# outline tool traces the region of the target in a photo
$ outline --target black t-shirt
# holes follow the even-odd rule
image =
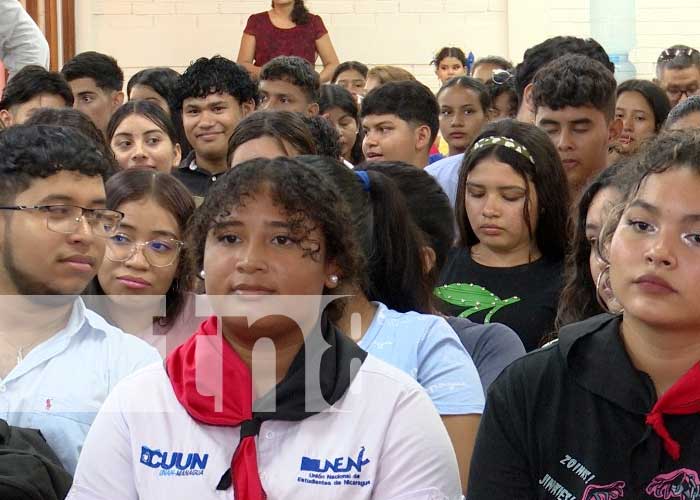
[[[195,164],[195,152],[193,151],[181,162],[180,166],[172,171],[172,175],[184,184],[195,198],[199,198],[197,205],[201,204],[201,200],[205,197],[209,189],[217,179],[217,177],[225,173],[213,174]]]
[[[521,339],[527,352],[541,346],[541,340],[553,332],[558,302],[562,286],[563,261],[554,261],[543,257],[532,263],[508,268],[499,268],[483,266],[472,259],[469,248],[453,248],[449,255],[447,263],[443,269],[436,293],[441,299],[438,305],[443,312],[450,316],[458,316],[471,309],[481,309],[471,313],[467,313],[467,317],[473,321],[483,323],[487,321],[505,324],[515,331]]]
[[[700,500],[700,415],[664,416],[664,421],[670,434],[681,446],[680,460],[674,461],[665,451],[662,440],[644,420],[657,398],[652,380],[633,366],[620,336],[620,317],[605,314],[562,328],[559,340],[512,363],[491,386],[472,457],[468,500],[559,499],[577,500],[650,499]]]

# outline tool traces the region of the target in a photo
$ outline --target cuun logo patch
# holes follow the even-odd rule
[[[183,452],[173,452],[154,450],[142,445],[140,457],[140,463],[154,469],[161,469],[160,475],[170,475],[183,476],[202,475],[206,467],[208,460],[208,454],[202,454],[191,452],[186,454]]]

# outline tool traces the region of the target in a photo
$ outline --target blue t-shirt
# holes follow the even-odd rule
[[[425,389],[440,414],[449,415],[482,414],[485,402],[484,395],[479,375],[473,362],[454,331],[445,320],[437,316],[413,312],[403,313],[388,309],[384,304],[374,302],[379,307],[367,331],[358,344],[364,350],[410,375]]]

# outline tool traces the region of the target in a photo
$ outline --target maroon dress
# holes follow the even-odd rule
[[[317,15],[309,14],[309,19],[306,24],[298,25],[293,28],[285,29],[278,28],[273,25],[267,11],[249,16],[244,33],[256,37],[254,64],[260,67],[275,57],[282,55],[289,56],[299,56],[314,64],[316,59],[316,41],[328,32],[321,18]]]

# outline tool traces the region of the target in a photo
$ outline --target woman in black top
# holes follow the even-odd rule
[[[478,322],[499,322],[511,327],[520,337],[527,351],[538,347],[543,336],[552,331],[562,284],[563,262],[566,243],[566,223],[569,201],[565,174],[556,151],[546,134],[534,126],[507,119],[489,124],[477,138],[461,166],[457,199],[457,220],[460,236],[458,246],[453,249],[443,270],[436,293],[444,302],[443,311],[449,315],[467,317]]]
[[[472,461],[468,498],[473,500],[577,498],[582,500],[635,499],[700,499],[700,338],[700,197],[700,143],[693,132],[678,132],[657,137],[639,160],[641,176],[601,233],[599,245],[616,299],[624,309],[620,315],[603,314],[561,329],[558,342],[515,361],[491,386]]]

